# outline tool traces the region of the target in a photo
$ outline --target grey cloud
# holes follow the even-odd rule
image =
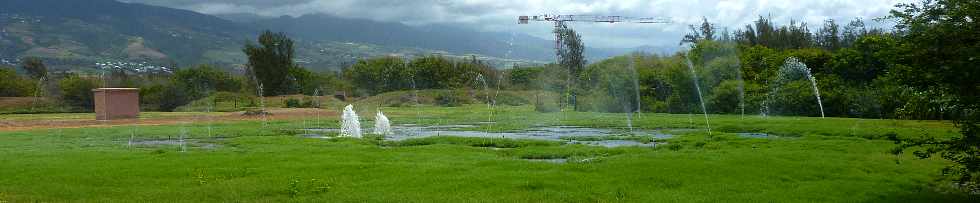
[[[412,25],[429,24],[455,24],[487,31],[518,32],[549,39],[551,27],[546,24],[516,25],[517,15],[558,14],[579,14],[618,15],[642,17],[671,17],[676,23],[665,25],[647,25],[625,24],[605,25],[586,23],[576,23],[572,25],[582,33],[584,40],[592,46],[603,47],[628,47],[644,45],[675,46],[683,34],[687,32],[686,25],[699,23],[702,16],[720,26],[735,29],[753,21],[761,15],[770,16],[778,23],[787,23],[791,20],[804,21],[815,27],[828,18],[843,21],[858,18],[870,19],[883,16],[897,3],[907,2],[911,0],[812,0],[790,1],[750,0],[693,0],[685,1],[663,0],[446,0],[127,0],[133,2],[187,9],[209,14],[252,13],[268,16],[290,15],[295,16],[316,13],[322,13],[349,18],[359,18],[390,22],[399,22]]]
[[[123,0],[123,2],[138,3],[179,8],[181,7],[202,4],[222,4],[241,5],[260,8],[261,7],[273,7],[306,3],[315,0]]]

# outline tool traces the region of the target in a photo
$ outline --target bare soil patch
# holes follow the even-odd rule
[[[232,112],[213,113],[209,115],[195,115],[174,113],[174,115],[158,116],[151,118],[130,119],[103,121],[96,121],[93,115],[91,118],[81,118],[76,116],[63,118],[39,119],[18,119],[0,118],[0,131],[15,131],[39,129],[98,127],[124,126],[135,125],[159,125],[178,124],[184,122],[192,122],[198,120],[208,120],[216,122],[227,122],[257,120],[263,119],[263,116],[251,116],[243,115],[242,111]],[[272,114],[265,116],[266,119],[273,120],[284,120],[305,118],[317,115],[324,117],[335,116],[340,115],[335,111],[322,109],[306,108],[271,108],[266,110]]]

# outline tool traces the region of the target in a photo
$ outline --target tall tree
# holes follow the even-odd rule
[[[836,50],[841,47],[840,36],[840,28],[838,24],[832,19],[827,19],[824,23],[823,27],[818,31],[817,38],[818,42],[821,47],[827,50]]]
[[[40,58],[36,57],[26,57],[21,60],[21,66],[27,73],[31,78],[35,79],[46,78],[48,71],[46,66]]]
[[[567,87],[566,91],[568,91],[568,102],[572,105],[574,109],[578,110],[577,101],[577,93],[575,90],[579,82],[578,77],[585,68],[587,62],[584,56],[584,52],[585,46],[579,34],[571,28],[566,27],[555,31],[560,33],[562,41],[561,46],[563,47],[559,51],[559,61],[560,65],[568,70]]]
[[[715,36],[718,29],[712,24],[707,21],[706,17],[702,17],[702,23],[698,26],[692,25],[688,25],[691,32],[684,36],[681,41],[680,44],[689,43],[696,43],[702,40],[715,40],[716,38]],[[723,35],[723,36],[727,36],[727,29]]]
[[[293,59],[294,54],[293,41],[282,32],[276,33],[266,30],[258,38],[258,45],[248,42],[243,50],[248,57],[248,66],[253,77],[264,87],[263,96],[276,95],[287,93],[289,89],[287,81],[290,68],[296,68]]]
[[[915,151],[916,155],[923,158],[938,154],[954,163],[943,170],[943,174],[956,175],[960,183],[969,189],[980,189],[980,113],[980,82],[977,78],[980,74],[980,70],[976,66],[976,61],[980,59],[980,1],[972,0],[924,0],[920,3],[906,4],[899,4],[898,9],[891,12],[891,17],[898,20],[897,29],[904,34],[903,43],[899,49],[902,53],[899,60],[900,66],[893,70],[898,79],[906,84],[919,89],[940,91],[953,95],[952,103],[959,107],[960,118],[955,119],[960,128],[961,136],[950,139],[898,140],[903,145],[894,152],[899,153],[904,149],[911,146],[923,146],[922,150]]]
[[[729,31],[730,30],[726,27],[722,29],[722,30],[720,38],[717,40],[724,42],[730,42],[734,39]]]
[[[758,20],[753,23],[755,24],[746,25],[745,30],[736,31],[736,39],[741,43],[751,45],[760,45],[776,49],[791,49],[808,48],[815,44],[813,41],[813,36],[808,29],[806,23],[798,23],[794,20],[787,26],[778,27],[770,20],[772,18],[760,16]]]
[[[847,24],[844,28],[842,35],[842,42],[845,46],[849,46],[856,42],[859,38],[867,33],[863,19],[857,18]]]

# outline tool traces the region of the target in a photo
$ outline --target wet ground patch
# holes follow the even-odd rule
[[[439,144],[465,145],[475,147],[482,147],[494,149],[509,148],[515,148],[537,146],[557,146],[562,143],[558,142],[545,140],[509,139],[497,138],[471,137],[441,136],[431,136],[412,139],[407,139],[395,141],[386,141],[383,143],[387,146],[419,146]]]
[[[223,146],[221,142],[228,138],[222,138],[216,137],[214,138],[174,138],[152,139],[145,139],[133,138],[124,143],[127,147],[144,148],[168,148],[173,147],[173,148],[196,149],[207,149],[207,150],[219,148]]]
[[[534,162],[550,163],[557,164],[563,164],[568,163],[569,160],[566,158],[554,158],[550,159],[522,159],[524,160]]]
[[[549,126],[535,127],[520,131],[495,132],[472,130],[478,129],[478,125],[458,124],[452,125],[419,126],[411,124],[392,126],[392,133],[384,136],[382,141],[380,136],[374,135],[364,135],[368,137],[379,139],[379,143],[383,142],[387,146],[416,146],[438,144],[453,144],[477,147],[502,148],[516,148],[530,145],[537,146],[547,146],[556,143],[572,145],[580,145],[597,146],[610,148],[619,147],[647,147],[652,148],[668,144],[665,140],[675,137],[675,133],[685,134],[700,131],[696,129],[658,129],[654,130],[642,129],[593,128],[577,126]],[[336,137],[339,133],[339,129],[299,129],[294,134],[303,137],[329,139]],[[777,136],[765,133],[733,133],[733,135],[742,138],[773,138]],[[550,144],[533,144],[533,141],[543,141]],[[362,132],[371,132],[373,129],[366,129]],[[471,139],[458,139],[460,138],[473,138]]]
[[[521,131],[501,132],[476,131],[472,130],[477,125],[450,125],[428,126],[401,125],[392,127],[392,134],[385,135],[384,140],[406,146],[435,144],[436,139],[425,139],[433,137],[450,137],[481,138],[479,142],[472,142],[468,141],[462,144],[479,147],[513,148],[515,143],[504,140],[525,140],[555,142],[570,144],[578,144],[611,147],[630,146],[653,147],[657,144],[653,140],[670,138],[674,135],[664,133],[658,130],[633,130],[592,128],[573,126],[559,126],[537,127]],[[337,133],[339,129],[304,129],[300,136],[312,138],[330,138]],[[444,144],[461,144],[456,140],[449,138],[441,138]],[[369,128],[366,132],[371,132]]]

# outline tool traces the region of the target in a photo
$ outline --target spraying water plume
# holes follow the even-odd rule
[[[767,95],[767,99],[763,102],[762,109],[762,116],[772,115],[772,107],[771,106],[775,99],[776,95],[782,87],[791,81],[796,80],[795,75],[801,75],[810,82],[814,96],[817,102],[821,117],[825,117],[825,115],[821,97],[817,84],[816,77],[812,75],[811,70],[806,65],[794,57],[790,57],[785,60],[784,65],[780,67],[777,77],[774,83],[770,84],[772,87],[769,94]]]
[[[349,104],[345,108],[342,115],[341,122],[341,126],[340,137],[350,137],[361,138],[362,136],[361,132],[360,125],[357,114],[353,109],[353,106]]]
[[[686,62],[692,75],[692,79],[696,89],[701,108],[702,111],[704,115],[706,126],[707,131],[710,136],[711,132],[711,129],[708,117],[708,113],[706,109],[706,106],[704,102],[704,99],[701,92],[700,82],[696,71],[695,70],[693,63],[688,56],[687,58],[686,56]]]
[[[389,119],[379,110],[378,110],[376,115],[375,122],[374,134],[383,135],[391,134],[391,127]]]

